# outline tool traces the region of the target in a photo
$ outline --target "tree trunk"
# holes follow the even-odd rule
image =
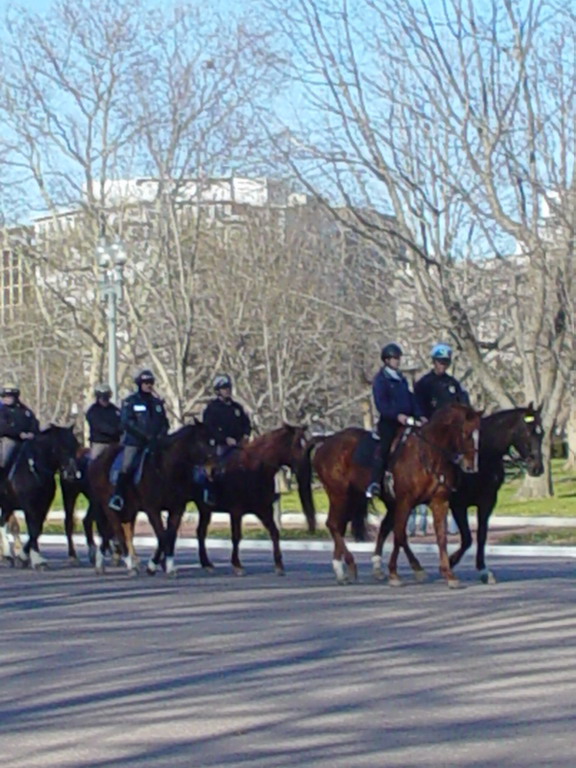
[[[576,469],[576,398],[572,394],[570,401],[570,411],[566,426],[566,434],[568,454],[566,461],[563,467],[566,470],[572,470]]]
[[[543,475],[536,477],[525,476],[515,497],[520,500],[538,499],[551,497],[554,493],[551,469],[551,434],[546,434],[543,441],[542,450],[544,469]]]

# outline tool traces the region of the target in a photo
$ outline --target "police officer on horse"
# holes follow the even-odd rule
[[[90,433],[89,437],[90,445],[90,457],[93,461],[111,444],[119,442],[122,432],[119,408],[111,402],[112,390],[108,384],[97,384],[94,390],[95,401],[86,412],[85,417],[89,425]]]
[[[2,403],[0,407],[0,468],[5,469],[9,466],[14,457],[15,450],[24,445],[26,441],[32,439],[39,431],[39,424],[34,412],[20,401],[20,389],[15,386],[5,386],[0,389],[0,396]]]
[[[128,474],[138,453],[146,448],[153,453],[158,438],[166,434],[170,428],[163,401],[154,394],[153,388],[155,381],[154,373],[147,369],[140,372],[134,380],[137,390],[123,401],[120,417],[121,426],[123,433],[121,442],[124,448],[121,468],[114,491],[109,503],[110,508],[116,511],[121,511],[124,505],[124,496],[128,480]]]
[[[424,420],[418,403],[414,395],[410,390],[408,382],[399,369],[402,355],[402,348],[397,343],[389,343],[382,348],[381,355],[383,366],[376,376],[373,383],[373,394],[376,407],[380,415],[377,427],[380,441],[372,468],[371,482],[366,490],[366,497],[371,498],[380,495],[380,484],[387,465],[387,461],[391,446],[399,426],[407,426],[420,425]]]
[[[227,374],[222,374],[215,377],[214,382],[214,388],[216,396],[207,406],[203,414],[203,421],[208,427],[212,439],[221,453],[225,453],[227,447],[237,446],[244,438],[248,438],[251,433],[251,422],[242,405],[232,399],[232,380]]]
[[[452,361],[453,350],[448,344],[438,343],[430,350],[434,368],[416,382],[414,390],[422,414],[429,419],[436,410],[449,403],[454,402],[470,405],[469,396],[456,378],[446,372]]]

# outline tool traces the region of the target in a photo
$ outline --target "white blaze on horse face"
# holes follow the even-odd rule
[[[479,465],[479,429],[475,429],[472,434],[474,445],[474,460],[473,471],[478,473]]]

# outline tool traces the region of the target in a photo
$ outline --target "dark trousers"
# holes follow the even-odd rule
[[[391,446],[397,431],[398,425],[396,421],[380,419],[377,426],[377,429],[380,440],[376,453],[372,469],[372,473],[371,482],[380,483],[386,469]]]

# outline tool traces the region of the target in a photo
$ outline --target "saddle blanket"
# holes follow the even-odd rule
[[[354,463],[360,466],[371,468],[374,462],[375,452],[380,443],[379,438],[369,432],[365,432],[364,436],[360,440],[354,452],[353,457]]]

